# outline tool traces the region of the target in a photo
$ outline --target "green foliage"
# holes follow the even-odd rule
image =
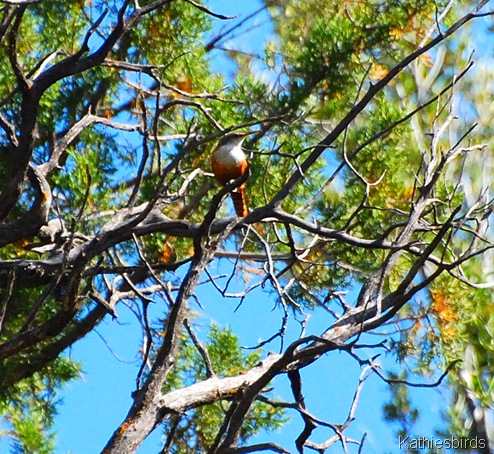
[[[281,51],[285,57],[288,78],[291,82],[290,93],[286,99],[288,104],[298,104],[306,99],[308,93],[312,93],[316,104],[312,103],[321,118],[330,118],[336,116],[346,108],[350,107],[355,97],[355,89],[363,79],[369,65],[388,67],[400,59],[414,44],[408,40],[418,40],[424,32],[424,26],[427,22],[426,18],[440,6],[436,3],[425,1],[368,2],[346,3],[314,0],[309,2],[292,1],[282,2],[278,5],[271,4],[271,11],[275,20],[276,31],[281,38]],[[398,39],[404,36],[408,37],[406,41]]]
[[[55,433],[53,429],[54,417],[57,413],[56,409],[59,403],[57,394],[64,384],[78,377],[79,373],[79,366],[71,360],[60,357],[43,370],[30,378],[18,382],[14,387],[8,388],[3,387],[0,393],[0,411],[6,424],[11,427],[15,434],[13,441],[13,453],[26,454],[46,454],[53,453],[55,448]],[[9,364],[3,364],[0,368],[0,376],[8,378]]]

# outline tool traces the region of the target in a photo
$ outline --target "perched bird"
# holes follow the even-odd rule
[[[242,148],[242,144],[245,138],[252,133],[233,133],[222,137],[212,155],[212,169],[216,179],[222,184],[225,185],[232,180],[236,179],[243,175],[247,172],[248,166],[247,158]],[[244,193],[245,183],[234,190],[231,194],[232,199],[235,210],[237,216],[244,217],[248,214],[248,210]]]

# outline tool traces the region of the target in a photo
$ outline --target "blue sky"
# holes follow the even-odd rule
[[[131,404],[131,391],[135,389],[135,377],[139,364],[135,351],[140,339],[140,328],[127,308],[119,307],[119,320],[106,319],[97,330],[75,345],[67,354],[84,365],[81,380],[69,384],[60,395],[63,401],[56,418],[57,440],[57,454],[90,454],[100,452],[112,433],[123,420]],[[322,419],[333,422],[344,422],[361,371],[357,363],[345,353],[330,353],[302,371],[307,406],[313,414]],[[201,336],[207,335],[207,328],[213,320],[221,326],[230,326],[239,337],[241,345],[255,345],[259,340],[269,337],[279,325],[282,314],[278,309],[272,310],[273,301],[268,295],[259,291],[252,294],[238,311],[234,312],[237,301],[223,298],[210,286],[199,290],[205,311],[193,306],[201,317],[196,321],[204,324]],[[375,375],[366,382],[360,399],[355,421],[347,433],[358,439],[367,432],[364,454],[398,452],[397,443],[392,430],[381,418],[381,407],[387,396],[385,384]],[[417,390],[413,391],[414,401],[424,403],[425,414],[417,426],[417,431],[426,436],[433,435],[434,424],[440,420],[440,412],[445,400],[438,390]],[[213,0],[208,4],[217,13],[244,16],[257,9],[261,2],[250,0],[242,2]],[[259,441],[273,440],[294,452],[293,441],[301,428],[301,419],[296,413],[282,433],[259,436]],[[236,47],[246,51],[256,51],[262,47],[270,29],[265,16],[258,18],[265,25],[243,36],[240,44],[236,42]],[[142,446],[138,452],[142,454],[159,452],[161,434],[159,428]],[[315,333],[323,331],[328,325],[326,315],[315,311],[308,325]],[[279,397],[292,401],[286,377],[282,376],[276,379]],[[333,434],[328,430],[317,429],[313,440],[321,442]],[[220,67],[223,63],[219,54],[212,53],[212,63]],[[385,367],[394,364],[391,358],[383,356],[381,361]],[[291,323],[289,335],[295,336],[299,325]],[[9,451],[6,442],[0,440],[0,453]],[[216,30],[229,23],[217,21]],[[275,341],[268,349],[277,350],[279,346]],[[159,310],[159,304],[153,309]]]

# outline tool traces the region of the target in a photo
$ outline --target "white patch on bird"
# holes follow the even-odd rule
[[[216,150],[214,154],[214,158],[217,162],[226,167],[236,167],[242,163],[247,158],[241,147],[241,141],[240,143],[236,143],[232,148],[232,144],[228,143],[221,146]]]

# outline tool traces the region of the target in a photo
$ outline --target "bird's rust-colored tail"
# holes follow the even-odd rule
[[[247,206],[245,198],[244,189],[244,184],[235,190],[236,191],[231,192],[231,196],[236,214],[239,217],[243,217],[247,216],[248,212],[249,212]]]

